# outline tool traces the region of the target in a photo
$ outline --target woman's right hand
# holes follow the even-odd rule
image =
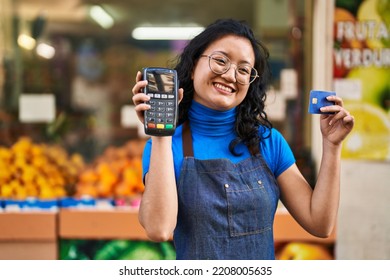
[[[133,103],[135,106],[135,110],[139,119],[143,124],[144,122],[144,111],[150,109],[150,105],[145,102],[150,101],[150,97],[143,92],[143,90],[147,85],[148,82],[146,80],[142,80],[142,73],[138,70],[136,77],[136,83],[133,88],[132,91],[133,95],[132,99]],[[183,97],[184,92],[182,88],[181,87],[178,91],[178,103],[179,101],[179,104]]]
[[[135,106],[135,110],[137,114],[137,116],[142,123],[144,123],[144,111],[150,109],[150,105],[145,102],[150,101],[150,97],[144,93],[143,94],[143,89],[146,87],[148,82],[146,80],[142,80],[142,73],[138,70],[136,77],[136,83],[133,88],[132,91],[133,95],[132,100]]]

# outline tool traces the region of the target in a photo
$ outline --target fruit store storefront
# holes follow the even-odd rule
[[[266,111],[272,123],[283,135],[292,147],[299,168],[311,184],[315,183],[321,151],[318,118],[307,113],[309,91],[315,88],[335,91],[344,98],[346,107],[357,119],[354,130],[345,142],[342,152],[342,172],[340,209],[337,226],[329,238],[323,239],[310,236],[294,221],[281,203],[278,208],[274,225],[275,245],[278,259],[390,259],[388,204],[390,173],[390,93],[389,46],[390,0],[321,1],[317,0],[229,0],[222,6],[218,1],[188,0],[186,4],[173,0],[159,4],[142,1],[98,1],[112,21],[103,23],[94,17],[92,11],[97,9],[92,1],[0,0],[0,259],[72,259],[76,260],[135,259],[175,259],[175,250],[172,241],[157,243],[149,241],[138,221],[138,208],[144,188],[142,180],[142,152],[147,138],[137,120],[130,95],[136,72],[146,65],[167,65],[184,48],[187,38],[141,39],[131,34],[135,28],[147,25],[180,25],[202,27],[218,18],[232,17],[246,20],[269,49],[273,80],[268,95]],[[149,11],[160,10],[158,15]]]

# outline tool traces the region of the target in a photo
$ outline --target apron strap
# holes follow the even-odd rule
[[[192,157],[194,156],[193,149],[192,141],[192,137],[190,129],[190,126],[188,121],[187,121],[183,123],[182,138],[183,149],[183,153],[184,157]]]

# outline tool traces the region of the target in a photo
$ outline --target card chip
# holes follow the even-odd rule
[[[317,104],[318,103],[318,99],[316,98],[312,98],[312,104]]]

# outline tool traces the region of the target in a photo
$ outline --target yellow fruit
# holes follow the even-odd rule
[[[2,198],[12,198],[14,195],[14,190],[13,192],[14,188],[9,184],[4,184],[0,189],[1,192],[0,193]]]
[[[22,186],[21,186],[16,189],[16,191],[15,198],[18,199],[22,200],[27,198],[28,196],[26,188],[25,188]]]
[[[83,157],[80,154],[76,153],[72,155],[70,161],[71,159],[71,163],[75,165],[78,168],[83,168],[85,164],[84,161]]]
[[[37,168],[42,168],[47,165],[49,164],[47,158],[44,156],[37,156],[32,159],[32,165]]]
[[[26,197],[55,198],[61,197],[67,194],[67,187],[73,185],[77,179],[78,173],[84,166],[84,162],[81,155],[76,155],[70,158],[65,150],[61,146],[57,146],[42,144],[34,144],[31,138],[27,137],[22,137],[10,148],[6,148],[0,147],[0,197],[17,198],[22,199]]]
[[[15,167],[20,168],[21,170],[25,169],[28,165],[27,160],[25,158],[21,157],[17,157],[16,159],[15,157],[14,163],[13,163]]]
[[[5,148],[0,147],[0,162],[4,162],[5,163],[10,161],[12,157],[12,154],[10,150]]]
[[[11,148],[15,153],[19,153],[23,154],[29,152],[33,144],[32,143],[31,139],[27,137],[21,137]]]
[[[332,260],[333,258],[328,249],[324,245],[314,244],[299,242],[291,242],[286,245],[281,251],[278,255],[278,259],[283,260]]]
[[[41,186],[40,191],[39,197],[42,199],[52,199],[57,198],[55,191],[52,188],[48,187],[42,187]]]
[[[372,67],[359,67],[351,69],[347,76],[348,79],[356,79],[361,81],[361,101],[364,102],[370,103],[377,106],[384,106],[383,101],[385,100],[386,94],[388,94],[390,90],[390,72],[388,68],[379,68],[371,66]]]
[[[7,181],[11,178],[12,174],[9,167],[5,165],[0,164],[0,181]]]
[[[66,196],[66,190],[65,192],[64,188],[60,187],[58,187],[54,189],[55,194],[55,198],[61,198]]]
[[[385,160],[390,158],[390,120],[385,112],[378,107],[365,103],[352,103],[345,105],[346,109],[355,117],[355,125],[352,131],[345,140],[343,144],[342,153],[342,158],[359,159],[364,159]]]
[[[28,197],[38,197],[39,193],[38,191],[38,187],[33,183],[29,183],[25,184],[25,187],[27,194]]]
[[[36,172],[34,168],[30,166],[26,166],[21,175],[21,178],[24,183],[29,183],[33,182],[36,176]]]
[[[138,182],[138,178],[137,173],[134,169],[130,168],[126,168],[123,173],[123,178],[124,180],[127,184],[132,186],[137,184]]]
[[[357,19],[361,22],[374,22],[375,26],[373,34],[373,38],[367,38],[366,41],[367,45],[372,49],[381,48],[383,47],[383,42],[379,39],[375,38],[379,31],[379,28],[380,24],[383,24],[382,18],[379,14],[377,9],[378,5],[378,1],[376,0],[366,0],[361,4],[358,10],[357,15]]]
[[[31,149],[31,153],[33,157],[36,156],[40,156],[44,154],[44,150],[43,147],[42,147],[38,145],[33,145]]]

